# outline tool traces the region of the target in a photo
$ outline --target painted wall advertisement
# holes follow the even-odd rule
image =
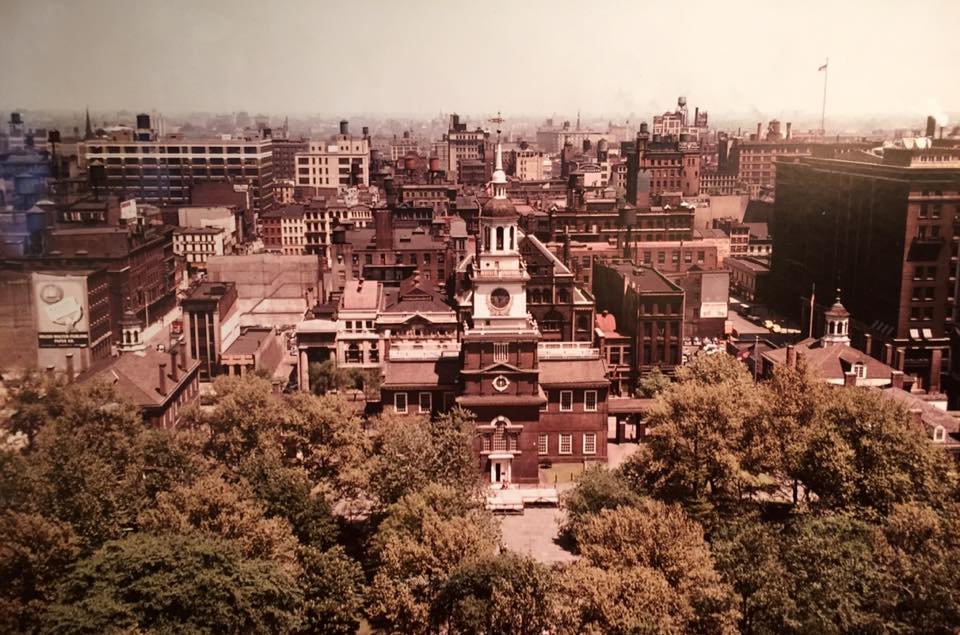
[[[34,273],[34,297],[37,308],[38,347],[43,348],[70,348],[89,346],[89,311],[87,305],[86,277],[38,273]]]

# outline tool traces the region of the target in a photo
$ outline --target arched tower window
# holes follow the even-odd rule
[[[497,251],[504,251],[504,227],[496,227],[496,247]]]

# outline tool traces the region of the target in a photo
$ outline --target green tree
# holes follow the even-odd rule
[[[0,631],[8,633],[35,632],[39,624],[39,619],[49,603],[55,600],[57,587],[64,573],[80,555],[80,546],[78,538],[68,524],[48,519],[36,514],[8,511],[0,515],[0,579],[3,583],[0,587]]]
[[[477,633],[512,635],[539,635],[552,627],[556,620],[558,598],[556,579],[549,569],[531,558],[510,552],[506,552],[465,563],[441,587],[431,610],[433,626],[450,634]]]
[[[562,502],[566,515],[563,531],[576,539],[578,528],[603,509],[615,509],[621,507],[639,505],[642,499],[639,494],[634,491],[630,484],[619,472],[610,470],[603,466],[592,466],[584,471],[577,479],[576,486],[562,495]]]
[[[643,398],[653,398],[660,394],[671,384],[671,380],[657,368],[656,368],[638,380],[636,391],[637,396]]]
[[[915,503],[896,504],[884,524],[877,548],[880,562],[889,575],[891,587],[895,591],[896,599],[886,610],[895,633],[954,633],[960,625],[960,600],[956,591],[960,586],[960,512],[954,504],[939,512],[928,506]]]
[[[364,593],[363,572],[360,564],[348,557],[340,546],[325,551],[312,547],[303,547],[297,552],[302,573],[299,579],[304,598],[303,603],[303,622],[300,629],[301,633],[312,633],[353,635],[359,626],[358,618],[362,614]]]
[[[330,359],[323,362],[311,362],[308,366],[308,371],[309,383],[313,393],[317,395],[323,395],[330,391],[342,389],[346,384],[346,377],[342,370],[338,368],[335,360]]]
[[[356,497],[366,483],[366,463],[370,450],[370,443],[361,420],[351,405],[338,396],[319,397],[305,393],[299,393],[289,400],[290,415],[282,426],[282,444],[288,460],[295,465],[301,465],[306,469],[314,483],[321,485],[326,495],[335,499]]]
[[[762,394],[741,363],[725,355],[701,356],[694,364],[678,371],[679,380],[665,390],[649,413],[650,439],[646,448],[631,459],[623,470],[635,488],[666,500],[685,503],[692,511],[704,502],[720,506],[737,504],[760,489],[774,486],[773,481],[762,472],[763,464],[751,459],[758,436],[755,432],[764,414]]]
[[[726,581],[731,584],[739,597],[740,631],[746,635],[785,633],[788,616],[795,614],[796,609],[790,589],[792,580],[782,559],[781,546],[785,539],[781,534],[778,526],[749,519],[725,525],[713,539],[711,546],[717,569]]]
[[[155,507],[143,511],[138,520],[140,525],[145,531],[159,534],[170,533],[188,534],[199,530],[232,541],[244,557],[271,561],[295,574],[297,570],[296,557],[297,542],[287,521],[281,518],[266,518],[264,505],[256,500],[250,487],[245,483],[233,484],[216,475],[208,475],[190,485],[178,487],[171,491],[159,494]]]
[[[470,492],[478,487],[479,479],[476,461],[470,448],[474,435],[472,415],[458,408],[439,417],[434,423],[423,417],[385,413],[374,421],[375,436],[370,481],[371,495],[385,505],[389,505],[405,495],[422,489],[433,482]]]
[[[122,540],[109,542],[91,556],[79,562],[64,582],[58,602],[50,606],[43,619],[45,633],[147,632],[168,633],[287,633],[297,630],[302,596],[294,578],[284,567],[269,561],[244,558],[231,542],[200,534],[176,534],[154,535],[137,533]]]
[[[694,618],[691,608],[670,585],[662,573],[648,567],[616,568],[599,567],[582,561],[560,569],[557,575],[559,590],[558,612],[554,631],[563,635],[682,635],[689,632],[687,626]]]
[[[945,453],[932,444],[921,428],[910,423],[908,416],[899,405],[875,391],[863,387],[826,391],[820,401],[817,414],[805,436],[804,449],[799,459],[798,474],[804,485],[818,497],[821,504],[834,509],[865,508],[886,515],[896,503],[915,501],[939,505],[953,497],[956,490],[955,474]]]
[[[709,551],[704,541],[702,527],[689,519],[679,507],[648,499],[638,506],[603,510],[582,524],[578,532],[579,547],[586,563],[603,568],[636,569],[651,569],[662,575],[677,597],[676,601],[688,607],[689,617],[684,625],[687,631],[701,633],[734,632],[738,617],[733,592],[716,571]]]
[[[36,439],[36,451],[28,459],[34,466],[36,507],[45,516],[70,523],[81,537],[93,548],[134,526],[136,516],[145,503],[144,461],[142,440],[143,424],[137,409],[119,399],[111,386],[99,382],[71,387],[63,392],[63,413],[51,420],[39,430]]]
[[[265,516],[286,519],[301,544],[322,549],[330,548],[337,540],[338,528],[330,506],[323,496],[315,492],[306,470],[301,467],[290,467],[284,464],[278,450],[261,452],[250,455],[240,466],[239,473],[250,486],[257,499],[263,504]]]
[[[210,432],[206,450],[208,454],[224,465],[234,469],[246,456],[264,446],[275,445],[281,425],[290,417],[290,412],[278,394],[274,393],[271,383],[253,376],[235,377],[220,376],[212,384],[217,398],[212,412],[202,417],[198,424],[204,425]]]
[[[795,611],[787,615],[785,631],[797,633],[850,633],[883,632],[885,623],[880,610],[887,603],[892,581],[879,565],[874,545],[875,528],[863,522],[846,516],[834,516],[821,518],[802,516],[788,525],[784,533],[783,559],[789,575],[789,593],[796,607]]]
[[[481,500],[464,497],[462,490],[431,484],[422,491],[406,495],[388,509],[387,515],[370,543],[376,571],[368,595],[367,611],[372,623],[391,632],[406,633],[424,633],[430,630],[430,611],[438,590],[456,569],[472,559],[493,555],[499,544],[499,526],[490,513],[481,508]]]

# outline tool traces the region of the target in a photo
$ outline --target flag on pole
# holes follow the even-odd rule
[[[819,71],[824,71],[827,69],[828,65],[828,63],[825,63],[825,64],[819,67],[818,70]]]

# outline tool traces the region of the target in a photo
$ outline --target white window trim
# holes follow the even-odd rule
[[[560,392],[559,408],[561,412],[568,412],[573,411],[573,390],[565,390]],[[564,395],[569,395],[569,403],[568,407],[564,407]]]
[[[568,434],[562,433],[558,435],[558,453],[562,455],[571,455],[573,452],[573,434]],[[565,452],[564,450],[565,441],[567,450]]]
[[[596,455],[597,451],[597,437],[596,433],[585,433],[582,440],[583,450],[583,455]],[[588,451],[587,447],[587,443],[588,439],[591,439],[593,443],[593,450]]]
[[[394,404],[395,412],[399,414],[407,414],[408,410],[408,396],[406,392],[399,392],[394,394]],[[403,398],[403,408],[401,409],[398,402],[399,402],[401,395]]]
[[[538,434],[538,453],[540,456],[549,454],[549,434]]]
[[[945,442],[945,427],[937,425],[934,430],[933,437],[934,442],[941,443]]]
[[[858,362],[853,365],[853,371],[857,378],[864,379],[866,378],[866,365],[862,363]]]
[[[586,390],[584,393],[584,410],[587,412],[596,412],[598,409],[598,390]],[[593,395],[593,407],[591,408],[588,404],[587,396],[591,394]]]
[[[420,392],[418,395],[418,407],[419,413],[424,414],[428,414],[432,412],[432,393],[428,392]],[[428,408],[424,409],[423,404],[423,399],[425,395],[427,398],[427,407]]]

